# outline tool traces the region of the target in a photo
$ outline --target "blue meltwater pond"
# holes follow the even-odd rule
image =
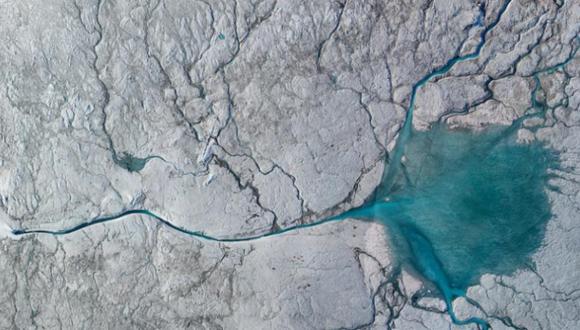
[[[485,273],[509,274],[528,263],[531,254],[540,246],[547,221],[551,218],[550,204],[547,196],[549,169],[558,167],[558,156],[538,143],[520,144],[515,141],[515,127],[493,128],[478,133],[465,131],[449,130],[438,124],[432,130],[425,132],[411,132],[405,142],[402,164],[396,172],[389,169],[381,186],[377,189],[376,196],[364,206],[341,215],[340,217],[351,217],[379,221],[386,225],[392,238],[395,254],[402,265],[410,265],[436,286],[449,305],[454,296],[462,295],[467,287],[478,282],[480,276]],[[479,323],[478,319],[469,321]]]

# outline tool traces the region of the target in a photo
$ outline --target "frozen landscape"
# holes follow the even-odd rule
[[[572,0],[427,0],[421,1],[367,0],[0,0],[0,329],[580,329],[580,17],[580,1]]]

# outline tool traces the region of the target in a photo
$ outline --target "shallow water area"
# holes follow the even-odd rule
[[[530,263],[530,255],[541,245],[546,223],[551,216],[550,205],[546,192],[549,177],[548,170],[558,166],[558,155],[539,144],[519,144],[515,140],[513,127],[493,128],[477,133],[460,130],[451,131],[442,125],[437,125],[427,132],[413,132],[405,144],[403,163],[393,180],[378,188],[375,198],[362,207],[345,213],[340,217],[352,217],[380,221],[386,225],[393,240],[394,249],[401,263],[411,265],[427,279],[434,283],[448,302],[469,286],[477,283],[483,273],[509,274]]]

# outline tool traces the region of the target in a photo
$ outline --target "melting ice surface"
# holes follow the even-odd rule
[[[533,144],[520,144],[515,141],[513,128],[492,128],[480,133],[461,131],[451,131],[439,124],[427,132],[412,132],[405,143],[403,166],[391,179],[392,172],[387,174],[374,199],[363,206],[339,216],[377,220],[384,223],[392,237],[394,248],[401,264],[411,265],[427,279],[435,284],[449,306],[454,297],[462,294],[467,287],[478,282],[480,276],[485,273],[509,274],[528,263],[530,255],[541,243],[546,222],[550,217],[550,206],[546,193],[549,168],[557,168],[557,155],[537,143]],[[478,319],[458,321],[451,310],[450,314],[456,323],[476,322],[487,328],[483,321]]]

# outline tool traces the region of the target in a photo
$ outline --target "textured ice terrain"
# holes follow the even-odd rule
[[[0,276],[0,328],[291,329],[386,328],[409,329],[478,328],[511,329],[572,329],[580,327],[580,174],[579,57],[580,5],[577,1],[220,1],[0,0]]]

